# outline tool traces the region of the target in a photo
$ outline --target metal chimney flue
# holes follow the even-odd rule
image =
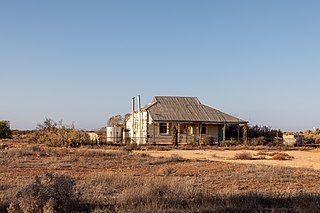
[[[134,120],[135,116],[135,97],[132,97],[132,120],[131,135],[131,140],[134,141],[135,135],[135,118]]]
[[[138,95],[137,98],[138,112],[137,117],[138,115],[137,126],[137,132],[138,136],[137,143],[140,144],[141,144],[142,134],[142,123],[141,112],[141,108],[140,95]]]
[[[132,97],[132,115],[134,113],[135,109],[135,97]]]
[[[140,95],[138,95],[137,98],[138,111],[140,114],[141,108]]]

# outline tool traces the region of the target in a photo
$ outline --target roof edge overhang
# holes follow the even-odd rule
[[[239,122],[232,121],[228,122],[228,121],[223,122],[221,121],[189,121],[173,120],[153,120],[154,122],[161,123],[175,123],[188,124],[193,123],[210,124],[247,124],[250,122],[246,121],[237,121]]]

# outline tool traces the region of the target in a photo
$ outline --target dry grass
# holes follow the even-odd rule
[[[68,212],[72,211],[79,212],[280,212],[314,212],[320,208],[319,195],[311,193],[283,194],[262,193],[254,192],[224,194],[216,193],[210,193],[202,188],[197,186],[197,181],[193,180],[178,179],[174,179],[167,177],[138,177],[122,175],[118,173],[110,174],[107,173],[88,180],[81,180],[76,183],[75,188],[72,187],[73,183],[70,178],[56,176],[54,181],[50,180],[46,182],[36,180],[35,182],[18,192],[16,197],[10,205],[7,212],[18,212],[20,208],[27,212]],[[75,195],[75,189],[79,194]]]
[[[185,162],[189,160],[185,159],[179,155],[177,154],[172,154],[171,156],[167,157],[150,157],[152,156],[148,155],[148,161],[144,161],[143,164],[156,165],[172,163]]]
[[[10,205],[11,209],[34,208],[35,202],[39,208],[48,212],[55,210],[60,212],[199,212],[316,212],[320,207],[320,188],[316,180],[320,179],[320,172],[310,169],[295,169],[291,168],[209,161],[186,160],[184,155],[174,155],[170,152],[165,151],[169,157],[151,157],[151,152],[145,151],[137,153],[129,151],[83,148],[79,149],[63,148],[50,148],[42,146],[28,146],[24,148],[9,144],[11,148],[7,150],[0,150],[0,212],[7,212]],[[58,198],[64,198],[67,194],[70,199],[67,206],[57,208],[59,201],[53,191],[59,192]],[[270,157],[276,154],[265,151],[259,154]],[[54,174],[51,183],[48,179],[46,173]],[[34,176],[38,176],[40,181],[35,181]],[[219,151],[219,156],[223,153],[229,151]],[[69,189],[64,192],[60,189]]]
[[[177,172],[177,170],[175,168],[171,167],[163,167],[165,168],[161,168],[160,173],[161,174],[165,175],[166,176],[172,175],[173,174]]]

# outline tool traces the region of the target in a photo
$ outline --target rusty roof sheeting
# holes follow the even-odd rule
[[[153,120],[159,122],[163,121],[170,122],[191,122],[214,123],[226,123],[243,124],[248,122],[220,111],[209,106],[203,104],[199,101],[197,97],[184,97],[162,96],[156,96],[151,104],[150,104],[143,108],[149,112]]]

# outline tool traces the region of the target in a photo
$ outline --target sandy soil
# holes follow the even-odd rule
[[[257,151],[249,150],[203,150],[181,150],[159,151],[135,151],[142,154],[143,152],[155,157],[169,157],[176,154],[182,157],[187,159],[198,160],[204,160],[224,162],[237,163],[245,164],[264,165],[279,166],[284,167],[303,168],[307,168],[311,169],[320,170],[320,149],[314,149],[316,150],[304,151],[297,150],[291,151],[283,151],[293,157],[295,158],[288,160],[274,160],[270,157],[266,157],[266,159],[248,160],[235,160],[234,157],[237,153],[248,152],[252,154],[252,156],[257,156],[261,150]],[[262,151],[265,153],[273,153],[278,151]]]

